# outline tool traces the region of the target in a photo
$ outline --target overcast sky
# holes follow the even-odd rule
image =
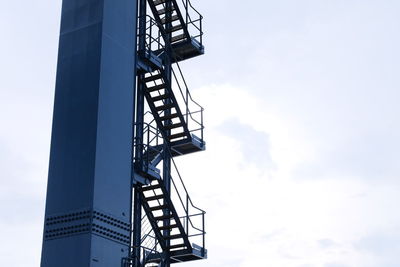
[[[206,55],[181,65],[195,98],[206,108],[206,131],[207,151],[176,160],[196,204],[207,210],[207,221],[209,260],[180,266],[237,267],[263,266],[275,267],[400,267],[400,164],[399,160],[400,142],[399,107],[400,72],[400,2],[396,0],[259,0],[255,1],[221,0],[191,0],[204,16]],[[0,211],[0,266],[33,267],[39,266],[49,152],[61,0],[6,1],[0,0]]]

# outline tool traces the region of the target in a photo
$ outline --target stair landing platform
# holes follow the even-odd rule
[[[171,148],[172,156],[176,156],[189,154],[191,153],[203,151],[206,149],[206,143],[196,136],[192,134],[191,138],[187,138],[180,140],[172,142],[171,142],[170,146]]]
[[[171,251],[170,254],[171,263],[175,263],[186,262],[190,261],[207,259],[207,250],[195,244],[192,244],[193,248],[192,249],[178,250]],[[148,263],[156,263],[160,262],[160,255],[153,253],[148,256],[147,264]]]

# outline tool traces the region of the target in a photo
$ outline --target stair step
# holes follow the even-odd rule
[[[153,218],[158,221],[168,219],[172,219],[173,217],[173,215],[171,214],[167,215],[164,215],[156,217]]]
[[[171,43],[174,43],[175,42],[186,38],[186,35],[185,34],[181,34],[176,36],[175,36],[171,38]]]
[[[171,8],[164,8],[157,11],[159,15],[162,15],[168,12],[172,12],[176,10],[175,9],[174,7],[169,7]]]
[[[180,30],[184,29],[182,28],[184,27],[180,24],[179,24],[175,26],[174,26],[169,29],[166,30],[166,33],[169,33],[174,32]]]
[[[160,120],[165,121],[165,120],[169,120],[180,116],[176,113],[168,115],[161,117],[160,116]]]
[[[162,84],[154,86],[150,87],[147,87],[147,91],[150,92],[152,92],[157,91],[161,89],[165,89],[166,88],[166,84]]]
[[[163,78],[163,75],[160,73],[155,75],[149,76],[144,78],[143,81],[147,83],[148,82]]]
[[[153,185],[144,187],[142,187],[142,191],[146,191],[158,189],[160,188],[160,186],[158,183],[157,185]]]
[[[161,105],[163,106],[156,107],[156,111],[161,111],[169,109],[175,107],[175,105],[171,103],[172,104]]]
[[[172,17],[168,19],[165,17],[162,19],[161,18],[161,23],[164,24],[165,24],[175,21],[179,19],[179,16],[177,15],[176,15],[172,16]]]
[[[168,94],[163,94],[165,95],[160,95],[152,98],[152,100],[155,101],[153,102],[158,101],[169,98],[171,96]]]
[[[166,2],[166,0],[156,0],[153,2],[155,6],[162,4]]]
[[[170,249],[173,249],[187,246],[184,244],[178,244],[176,245],[172,245],[166,248]]]
[[[173,224],[165,226],[158,227],[158,228],[160,231],[174,228],[178,227],[177,224]]]
[[[182,127],[184,125],[181,123],[177,123],[175,124],[166,125],[165,124],[164,129],[169,130],[176,128]]]
[[[166,205],[162,205],[158,206],[150,207],[150,210],[153,211],[164,209],[168,208],[168,206]]]
[[[184,132],[181,133],[179,133],[168,136],[169,141],[170,140],[186,136],[188,135]]]
[[[154,196],[145,198],[146,201],[150,201],[162,199],[164,198],[164,195],[156,195]]]
[[[163,239],[168,240],[183,238],[183,234],[174,234],[176,235],[163,236]]]

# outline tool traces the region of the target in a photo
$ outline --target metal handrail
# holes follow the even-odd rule
[[[200,126],[201,134],[201,140],[203,140],[203,132],[204,128],[203,119],[203,113],[204,109],[199,103],[194,100],[188,88],[188,86],[184,77],[182,71],[177,61],[176,64],[186,89],[186,101],[182,90],[175,72],[173,68],[172,67],[172,72],[182,97],[184,99],[186,106],[186,122],[188,125],[189,121],[188,117],[189,117]],[[201,110],[197,110],[193,112],[190,112],[189,107],[189,100],[190,98],[191,102],[195,104]],[[192,115],[197,113],[201,113],[201,122],[195,119]],[[193,132],[195,130],[193,130],[189,132]]]
[[[171,157],[173,165],[179,179],[175,179],[171,178],[174,190],[180,201],[186,216],[178,217],[181,219],[186,219],[186,233],[188,237],[198,236],[203,235],[203,249],[205,246],[205,228],[204,219],[205,211],[195,206],[183,181],[182,177],[172,156],[171,149],[168,142],[162,143],[167,145],[160,149],[155,150],[161,153],[169,153]],[[171,53],[179,71],[172,70],[174,78],[186,107],[185,115],[186,123],[189,126],[189,118],[201,127],[199,127],[193,130],[188,128],[189,132],[201,131],[201,141],[203,141],[203,132],[204,128],[203,119],[203,114],[204,108],[194,100],[190,92],[186,81],[184,77],[175,53]],[[163,27],[157,23],[154,19],[146,14],[146,25],[149,24],[145,32],[145,49],[148,49],[149,53],[156,52],[158,57],[164,53],[166,56],[170,53],[165,53],[166,48],[173,52],[174,50],[171,44],[163,42]],[[135,149],[140,149],[144,152],[155,148],[150,144],[156,143],[159,147],[159,139],[163,140],[157,127],[151,126],[155,121],[154,116],[150,123],[144,123],[143,132],[143,137],[147,136],[147,141],[141,144],[135,143]],[[186,26],[193,25],[200,33],[195,36],[191,36],[191,38],[196,38],[200,37],[200,42],[201,46],[203,33],[202,28],[202,21],[203,17],[192,5],[191,0],[181,0],[186,10]],[[191,218],[197,216],[202,216],[202,227],[196,227]],[[189,7],[196,12],[199,18],[192,20],[191,16],[189,13]],[[198,233],[189,235],[189,224],[194,229],[200,232]],[[153,36],[153,29],[156,25],[159,29],[157,38]],[[194,104],[198,110],[190,111],[189,106],[190,102]],[[189,214],[189,208],[197,210],[197,214]],[[148,169],[149,161],[149,157],[150,153],[147,153],[147,161],[145,165]],[[200,121],[192,116],[195,114],[200,114]],[[178,188],[177,183],[183,188],[183,194]],[[150,237],[153,238],[150,231],[144,238]],[[152,49],[154,44],[158,45],[156,51]],[[179,80],[183,81],[183,86]],[[185,193],[186,196],[180,196]],[[149,111],[144,114],[151,113]],[[181,198],[184,197],[185,201]]]
[[[137,248],[141,248],[143,252],[143,253],[140,254],[143,255],[143,259],[139,262],[141,262],[141,264],[146,264],[146,260],[148,256],[145,255],[145,252],[148,251],[158,255],[160,259],[161,263],[162,262],[166,261],[162,253],[161,254],[158,250],[142,246],[132,246],[133,249]],[[126,266],[131,263],[135,260],[136,256],[132,257],[133,256],[122,258],[123,266]],[[149,253],[148,255],[150,255]]]
[[[172,67],[172,72],[176,83],[178,87],[179,91],[186,106],[186,110],[184,116],[186,120],[186,123],[189,127],[189,118],[198,125],[201,127],[194,130],[189,130],[189,132],[202,131],[200,132],[202,142],[204,137],[204,133],[203,114],[204,108],[197,102],[193,98],[190,92],[185,78],[184,78],[182,70],[174,53],[172,53],[175,62],[179,72],[178,72],[180,77],[184,85],[183,89],[179,81],[178,76]],[[165,44],[160,34],[156,39],[152,35],[152,28],[156,26],[159,30],[162,26],[150,16],[146,15],[146,26],[148,22],[150,24],[146,29],[146,35],[148,35],[148,41],[146,41],[146,47],[149,51],[153,51],[152,46],[155,41],[158,47],[158,51],[164,51],[168,48],[174,51],[173,47],[169,44]],[[198,110],[191,112],[189,108],[190,102],[197,106]],[[200,117],[200,121],[192,116],[196,114],[201,112]],[[197,13],[201,16],[200,13],[191,6]]]
[[[185,8],[186,12],[186,25],[192,24],[198,31],[199,29],[199,34],[195,36],[192,36],[195,38],[200,37],[200,43],[202,46],[202,38],[203,34],[202,27],[202,23],[203,17],[197,9],[193,7],[193,6],[190,0],[182,0],[182,3]],[[199,17],[198,19],[194,20],[192,20],[192,19],[189,12],[189,7],[190,5],[191,9],[195,11]],[[198,26],[194,23],[199,22],[200,25]]]
[[[204,210],[194,205],[194,204],[189,194],[186,186],[179,171],[175,161],[172,156],[171,148],[167,142],[166,144],[166,148],[168,149],[164,150],[164,145],[162,149],[155,149],[153,144],[148,142],[151,140],[155,141],[149,137],[151,133],[158,132],[158,129],[147,123],[144,123],[144,133],[143,135],[147,141],[142,144],[135,144],[135,149],[142,149],[142,151],[150,151],[150,149],[153,149],[160,153],[169,153],[174,168],[177,175],[179,179],[175,179],[171,177],[172,184],[176,195],[181,203],[185,216],[181,216],[180,218],[186,218],[186,233],[189,237],[189,224],[194,229],[200,232],[203,237],[203,246],[204,248],[205,238],[204,217],[206,213]],[[195,216],[202,216],[202,227],[197,227],[191,219]],[[150,163],[149,154],[148,152],[146,158],[138,160],[145,160],[145,162],[142,161],[142,166],[147,168]],[[178,188],[178,182],[179,182],[184,191],[185,196],[183,197]],[[195,209],[200,213],[193,214],[189,214],[189,209]],[[167,167],[168,173],[171,173],[171,169]],[[193,236],[199,236],[197,235],[190,235]],[[148,234],[152,233],[150,231]],[[139,148],[136,146],[140,146]]]

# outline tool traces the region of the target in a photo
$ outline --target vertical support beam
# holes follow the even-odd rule
[[[141,265],[140,260],[141,254],[140,256],[141,246],[140,248],[141,242],[141,219],[142,213],[141,211],[142,207],[141,205],[142,201],[142,197],[137,186],[136,187],[134,191],[134,207],[133,211],[134,211],[133,217],[134,215],[133,226],[134,224],[133,231],[133,249],[134,267],[140,267]]]
[[[172,22],[168,22],[165,27],[167,34],[165,42],[166,52],[168,55],[165,59],[164,65],[164,69],[166,77],[167,87],[172,88],[172,69],[171,56],[172,52],[170,48],[172,34],[169,30],[172,26]],[[165,140],[164,148],[163,169],[163,180],[167,191],[170,198],[171,192],[171,156],[169,152],[168,154],[169,149],[167,145],[168,140]],[[170,260],[170,253],[168,249],[165,253],[165,261],[161,263],[161,267],[169,267],[171,263]],[[167,0],[165,4],[166,10],[172,10],[172,0]],[[165,15],[167,22],[172,16],[172,11],[167,11]],[[170,230],[168,229],[164,231],[162,235],[166,237],[170,235]],[[163,222],[164,227],[170,225],[170,219],[168,219]],[[170,246],[170,239],[165,240],[165,246],[168,247]],[[169,109],[164,112],[166,116],[171,114],[171,110]],[[167,130],[166,136],[169,136],[171,134],[171,130]],[[169,214],[170,211],[167,208],[163,213]],[[166,125],[170,124],[170,120],[165,122]]]
[[[128,256],[130,243],[130,219],[132,195],[131,181],[132,173],[132,128],[135,86],[133,77],[136,65],[136,18],[137,0],[63,0],[54,110],[46,205],[45,224],[41,263],[41,267],[100,267],[121,266],[122,258]]]
[[[145,75],[141,73],[136,75],[137,87],[137,92],[136,103],[137,107],[136,112],[136,120],[135,127],[136,125],[135,142],[136,146],[135,153],[136,162],[135,163],[135,170],[138,171],[143,168],[143,149],[144,111],[144,100],[145,102],[144,93],[145,88],[143,81]],[[134,267],[140,267],[141,263],[140,261],[141,255],[141,230],[142,208],[142,197],[140,191],[141,183],[136,183],[134,191],[134,197],[133,232],[133,249]],[[139,25],[138,40],[138,49],[140,55],[145,50],[146,32],[146,0],[139,0],[138,11],[138,21]]]

